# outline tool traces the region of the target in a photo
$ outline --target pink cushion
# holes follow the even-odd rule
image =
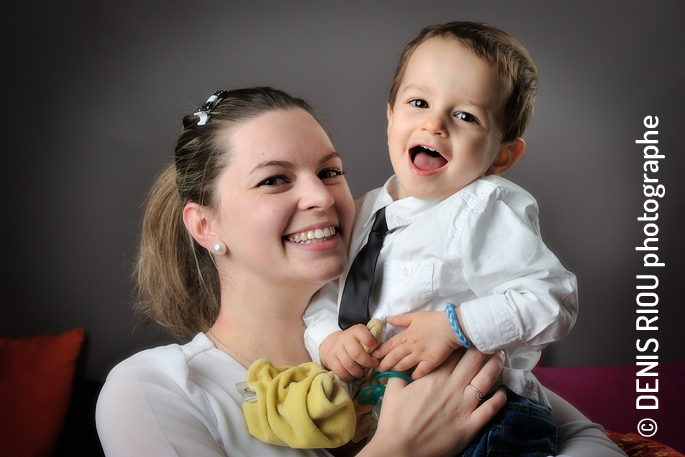
[[[680,452],[685,452],[685,435],[682,431],[683,415],[685,411],[685,395],[682,390],[685,385],[685,361],[669,363],[660,363],[657,368],[649,371],[658,373],[658,377],[636,376],[643,366],[571,367],[537,367],[532,371],[542,384],[571,403],[591,420],[602,425],[608,430],[625,433],[636,433],[638,424],[644,418],[653,419],[657,424],[657,433],[650,438],[669,446]],[[658,409],[636,409],[636,402],[639,395],[655,395],[658,399]],[[636,382],[638,378],[642,388],[647,382],[652,388],[658,378],[658,393],[636,393]],[[643,401],[644,406],[651,402]]]

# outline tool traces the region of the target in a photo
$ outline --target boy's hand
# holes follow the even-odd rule
[[[444,312],[434,311],[420,311],[413,313],[388,317],[387,322],[396,327],[407,327],[405,330],[383,343],[372,355],[382,360],[379,366],[379,371],[386,371],[391,369],[397,371],[404,371],[418,365],[412,374],[413,379],[418,379],[429,373],[447,359],[450,354],[460,346],[449,324],[447,317]]]
[[[363,348],[361,343],[363,343],[372,351],[376,346],[376,341],[367,328],[367,327],[361,324],[357,324],[344,331],[334,332],[325,339],[320,346],[320,357],[322,364],[332,371],[343,381],[350,381],[354,378],[362,377],[364,373],[363,367],[374,367],[378,366],[378,359],[368,354]]]

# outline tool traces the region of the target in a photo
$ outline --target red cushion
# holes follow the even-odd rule
[[[636,456],[643,457],[683,457],[683,455],[673,449],[658,442],[645,438],[640,435],[633,433],[628,433],[624,434],[615,432],[607,431],[606,435],[613,441],[630,457]]]
[[[602,425],[607,429],[627,433],[637,432],[638,423],[645,418],[653,419],[657,424],[657,432],[650,438],[673,448],[680,452],[685,452],[685,436],[682,432],[683,414],[685,410],[685,395],[681,392],[685,381],[685,361],[669,363],[661,363],[652,371],[658,373],[658,377],[639,376],[641,387],[648,381],[651,388],[655,385],[654,380],[658,379],[658,392],[653,394],[658,398],[659,409],[636,409],[636,402],[639,395],[653,395],[648,393],[636,393],[636,375],[643,367],[632,366],[574,367],[537,367],[532,371],[542,384],[571,403],[591,420]]]
[[[13,339],[0,338],[0,439],[3,455],[22,456],[46,456],[50,455],[62,429],[69,404],[76,362],[81,348],[84,336],[84,329],[75,329],[58,336],[42,336]]]

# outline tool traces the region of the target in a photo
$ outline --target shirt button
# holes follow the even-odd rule
[[[403,268],[403,274],[407,277],[411,276],[412,272],[412,267],[408,265]]]

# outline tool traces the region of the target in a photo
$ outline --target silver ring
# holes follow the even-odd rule
[[[471,384],[467,385],[472,388],[476,393],[478,400],[482,401],[483,397],[482,393],[475,387]]]

